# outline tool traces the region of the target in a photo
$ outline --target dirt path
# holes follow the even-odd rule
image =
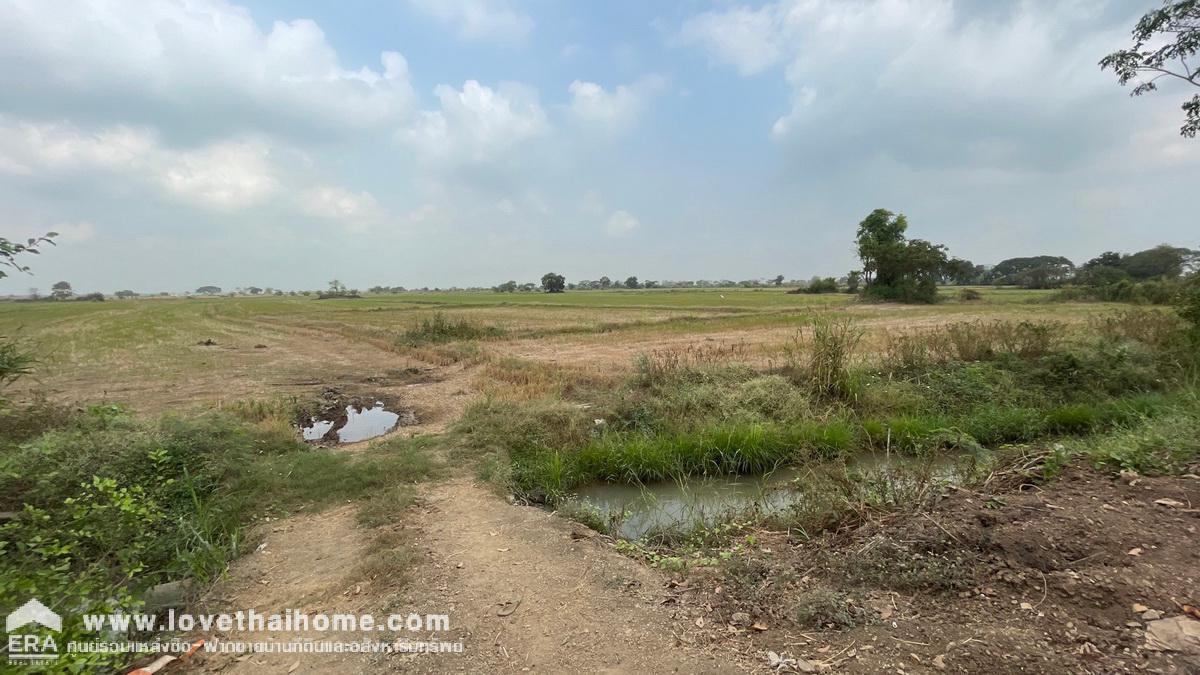
[[[381,592],[365,593],[357,565],[365,557],[371,532],[358,528],[355,517],[356,507],[348,505],[315,515],[296,516],[261,525],[253,535],[262,540],[256,551],[237,560],[231,567],[228,577],[202,598],[198,611],[202,613],[231,612],[253,610],[262,614],[283,613],[290,609],[307,613],[374,612]],[[359,672],[368,663],[361,655],[328,655],[205,653],[201,652],[190,665],[192,672],[253,673],[316,673],[335,668],[348,672]],[[263,633],[243,631],[213,631],[192,635],[189,639],[204,638],[211,646],[224,642],[285,642],[295,638],[316,637],[311,633]],[[360,636],[347,634],[322,634],[320,640],[353,640]]]
[[[453,633],[467,644],[464,654],[409,657],[408,665],[418,672],[637,672],[736,672],[729,659],[688,647],[688,635],[679,635],[664,606],[663,577],[622,555],[591,532],[534,507],[512,506],[469,480],[461,478],[432,488],[414,523],[423,561],[407,594],[409,603],[421,611],[450,613]],[[505,603],[518,603],[510,616],[499,616]]]
[[[373,578],[360,567],[377,532],[357,528],[352,505],[310,516],[292,517],[262,526],[263,548],[235,562],[228,577],[204,599],[202,612],[253,610],[263,613],[282,612],[289,608],[311,613],[323,612],[448,614],[449,632],[385,634],[387,639],[463,641],[462,654],[202,654],[189,666],[193,672],[252,673],[373,672],[633,672],[692,673],[741,672],[724,648],[707,652],[693,646],[695,639],[671,619],[660,574],[620,554],[598,536],[538,508],[511,505],[465,477],[430,486],[406,522],[396,525],[416,555],[402,589],[393,578]],[[259,634],[230,631],[196,635],[210,641],[287,641],[316,634],[276,633],[265,639]],[[320,634],[320,640],[360,640],[363,633]],[[511,614],[500,616],[505,602],[516,605]]]

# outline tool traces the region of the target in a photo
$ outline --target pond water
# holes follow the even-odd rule
[[[322,440],[343,443],[351,443],[365,440],[383,435],[395,428],[401,422],[401,414],[387,410],[382,402],[376,402],[373,407],[349,405],[345,407],[344,412],[333,419],[323,419],[313,418],[308,425],[301,428],[304,439],[310,441]]]
[[[806,497],[806,482],[818,471],[840,472],[848,470],[887,476],[892,481],[915,480],[918,475],[931,477],[953,484],[958,483],[974,461],[971,455],[956,453],[924,458],[905,458],[900,456],[868,453],[857,457],[843,465],[831,463],[811,464],[801,467],[782,467],[766,475],[693,478],[675,482],[661,482],[638,485],[607,483],[589,484],[578,489],[568,508],[584,508],[595,511],[614,526],[613,534],[628,539],[638,539],[650,533],[674,529],[689,529],[699,524],[711,524],[734,513],[755,512],[766,515],[780,515],[803,504]]]

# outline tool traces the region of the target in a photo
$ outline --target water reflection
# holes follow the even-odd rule
[[[330,442],[351,443],[365,440],[383,435],[395,428],[400,421],[400,414],[387,410],[382,402],[376,402],[372,408],[350,405],[346,406],[343,413],[335,419],[323,419],[313,418],[307,426],[302,427],[303,439],[310,441],[326,440]]]

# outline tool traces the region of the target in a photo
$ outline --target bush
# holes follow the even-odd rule
[[[1190,324],[1193,334],[1200,334],[1200,278],[1195,278],[1189,285],[1179,296],[1179,315]]]
[[[848,368],[853,354],[863,335],[862,330],[854,326],[853,322],[847,318],[840,320],[823,320],[814,322],[811,350],[808,368],[808,376],[814,388],[819,395],[836,398],[846,398],[852,393],[851,380]]]
[[[404,332],[397,343],[407,346],[420,346],[426,344],[438,344],[463,340],[473,340],[502,336],[504,331],[494,326],[487,326],[462,318],[450,318],[439,311],[431,316],[422,319]]]
[[[839,289],[836,279],[831,276],[826,278],[814,278],[806,286],[801,289],[803,293],[812,294],[837,293]]]
[[[1026,358],[1042,356],[1052,352],[1065,338],[1065,325],[1058,322],[1009,321],[998,320],[990,322],[981,321],[950,323],[927,331],[910,333],[888,333],[883,360],[885,368],[894,372],[910,372],[923,370],[935,363],[992,361],[1004,355]]]
[[[0,387],[10,384],[25,375],[32,373],[36,360],[30,351],[16,339],[0,335]]]

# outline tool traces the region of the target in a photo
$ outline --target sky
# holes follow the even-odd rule
[[[491,286],[507,280],[534,281],[550,270],[578,279],[698,279],[839,276],[856,266],[852,239],[858,222],[876,207],[906,214],[910,236],[945,243],[952,254],[985,264],[1020,255],[1065,255],[1079,263],[1105,250],[1134,251],[1162,243],[1199,247],[1194,207],[1200,140],[1179,137],[1184,91],[1171,86],[1136,99],[1096,62],[1129,43],[1129,29],[1157,0],[782,0],[758,4],[720,1],[312,0],[0,0],[0,235],[13,239],[56,230],[59,244],[32,260],[34,274],[0,279],[0,295],[69,281],[78,291],[186,292],[203,285],[316,290],[335,277],[350,286]]]

